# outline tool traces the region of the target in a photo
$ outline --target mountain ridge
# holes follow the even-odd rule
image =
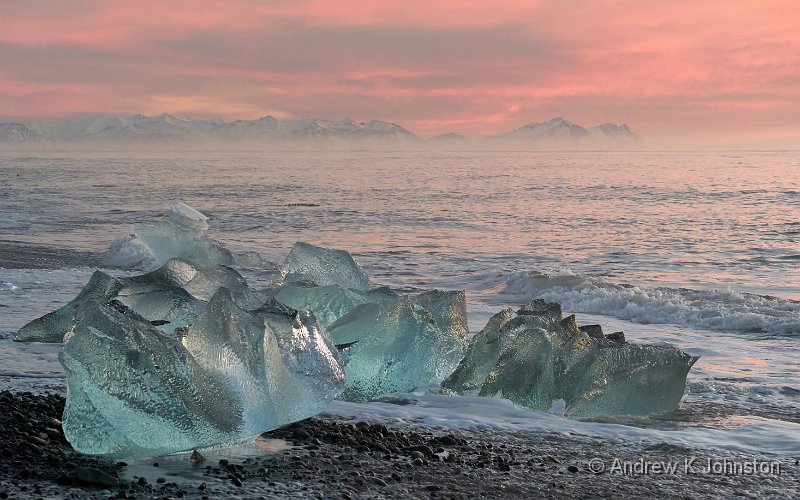
[[[29,122],[0,122],[0,145],[54,148],[60,146],[78,148],[96,146],[148,146],[165,148],[198,145],[223,148],[258,147],[281,149],[418,149],[432,148],[475,149],[497,148],[506,149],[620,149],[641,147],[642,139],[625,124],[604,123],[595,127],[586,128],[560,117],[539,123],[533,122],[508,132],[491,136],[471,139],[450,132],[425,139],[395,123],[380,120],[358,121],[347,118],[338,121],[321,119],[280,120],[270,115],[252,120],[191,120],[166,113],[156,116],[135,115],[111,117],[92,117],[70,120],[41,120]]]

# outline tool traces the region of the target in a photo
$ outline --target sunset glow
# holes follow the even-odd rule
[[[506,1],[490,7],[484,2],[329,2],[314,0],[292,2],[224,1],[55,2],[11,0],[0,5],[0,118],[24,120],[94,114],[158,114],[167,112],[193,118],[251,119],[270,114],[279,118],[381,119],[398,123],[424,136],[447,132],[479,135],[503,132],[527,123],[562,116],[589,126],[605,122],[627,123],[654,143],[789,143],[800,136],[800,6],[795,0],[675,2],[615,1]]]

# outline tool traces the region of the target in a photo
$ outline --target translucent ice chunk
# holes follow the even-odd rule
[[[304,282],[296,282],[277,289],[274,294],[275,299],[281,303],[296,309],[313,311],[316,316],[323,325],[329,326],[357,306],[370,301],[370,294],[344,288],[334,285],[318,286],[312,283]]]
[[[106,302],[115,296],[123,286],[123,282],[100,271],[96,271],[92,276],[87,284],[75,298],[64,306],[30,322],[22,327],[14,336],[14,340],[20,342],[33,342],[56,343],[63,342],[64,335],[74,327],[77,309],[85,302],[92,300]]]
[[[203,301],[209,301],[220,288],[227,288],[231,293],[238,304],[245,309],[252,309],[257,307],[266,300],[260,293],[250,288],[244,278],[235,270],[226,266],[217,265],[200,269],[183,287],[191,295]]]
[[[256,252],[251,251],[238,253],[230,250],[221,243],[206,236],[203,232],[208,228],[207,217],[185,203],[177,202],[171,206],[168,220],[150,224],[134,225],[134,240],[120,242],[117,246],[136,247],[145,246],[160,265],[173,258],[187,259],[201,266],[222,265],[230,266],[235,265],[258,268],[275,269],[275,264],[264,259]],[[109,261],[124,262],[130,251],[122,248],[114,248],[110,254]]]
[[[118,302],[128,307],[167,333],[186,326],[204,309],[205,304],[193,297],[182,288],[165,285],[152,285],[150,286],[133,286],[122,288],[115,298]]]
[[[357,306],[329,327],[334,340],[338,345],[349,345],[345,357],[345,370],[347,374],[347,387],[343,398],[354,401],[364,401],[385,393],[410,391],[435,379],[447,376],[457,364],[463,354],[467,337],[459,334],[466,331],[466,325],[455,325],[439,320],[430,312],[414,302],[410,296],[397,296],[386,298],[376,303],[367,303]]]
[[[687,354],[674,347],[633,344],[616,344],[612,341],[601,341],[600,347],[588,353],[565,373],[562,393],[568,406],[565,411],[565,416],[581,419],[620,414],[642,415],[667,412],[676,409],[683,396],[688,371],[698,358]]]
[[[99,271],[95,273],[79,295],[63,307],[40,318],[33,320],[18,331],[14,339],[21,342],[63,342],[65,334],[74,327],[76,311],[82,303],[92,300],[107,304],[114,300],[155,324],[166,333],[189,324],[216,292],[223,287],[229,290],[239,306],[246,309],[256,309],[266,300],[264,295],[249,288],[243,277],[232,268],[216,265],[204,267],[182,259],[171,259],[160,268],[144,275],[116,278]]]
[[[68,339],[59,358],[67,373],[68,396],[62,420],[65,435],[75,449],[84,453],[126,457],[153,456],[238,439],[243,425],[243,405],[215,372],[196,362],[176,337],[163,334],[135,313],[124,313],[90,300],[82,305],[74,332]]]
[[[227,289],[222,288],[212,298],[208,305],[178,337],[163,334],[132,310],[120,310],[92,301],[84,303],[79,310],[77,323],[59,358],[67,371],[68,397],[63,420],[64,433],[79,452],[117,457],[146,457],[237,441],[318,413],[344,389],[344,373],[337,353],[328,335],[310,313],[299,313],[275,303],[269,303],[253,312],[244,311],[235,302]]]
[[[150,251],[161,265],[172,258],[180,258],[190,260],[200,265],[206,266],[219,264],[231,266],[235,264],[235,259],[231,251],[215,240],[205,237],[201,231],[174,224],[170,220],[149,225],[134,225],[134,234]]]
[[[437,327],[451,337],[461,339],[467,339],[469,336],[465,295],[465,291],[449,291],[431,290],[417,295],[413,297],[413,302],[431,313],[436,321]]]
[[[176,224],[194,230],[201,231],[205,230],[209,227],[207,223],[208,217],[183,202],[177,202],[171,206],[169,220]]]
[[[250,435],[316,414],[343,391],[345,376],[338,353],[329,336],[310,312],[301,313],[271,301],[252,313],[238,307],[225,288],[215,294],[205,311],[182,333],[183,344],[199,363],[212,369],[220,375],[236,393],[244,408],[244,434]]]
[[[290,283],[296,281],[310,281],[322,286],[327,285],[336,285],[346,288],[365,291],[370,289],[371,285],[367,275],[357,264],[349,253],[343,250],[329,249],[298,241],[287,256],[281,270],[282,283]]]
[[[562,319],[560,306],[538,299],[516,311],[504,310],[492,317],[485,328],[472,339],[465,356],[456,369],[442,384],[442,392],[507,398],[520,405],[539,410],[547,410],[555,400],[565,400],[565,415],[574,418],[588,418],[620,414],[644,415],[674,410],[682,398],[688,371],[698,358],[689,356],[675,347],[628,344],[621,339],[614,340],[601,337],[596,327],[579,329],[573,315]]]

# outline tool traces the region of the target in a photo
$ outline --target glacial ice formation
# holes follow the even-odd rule
[[[352,290],[335,285],[318,286],[314,283],[306,282],[294,282],[275,289],[273,293],[276,300],[290,307],[300,310],[309,310],[313,311],[321,323],[327,327],[334,323],[340,318],[357,306],[371,301],[369,292],[364,292],[356,290]]]
[[[14,336],[18,342],[65,342],[60,358],[67,372],[68,398],[63,420],[65,434],[77,450],[93,454],[134,457],[156,455],[239,440],[319,412],[335,397],[362,402],[387,393],[410,391],[442,378],[442,393],[503,397],[529,408],[546,411],[555,400],[565,400],[565,416],[584,419],[609,415],[658,413],[675,409],[682,397],[688,372],[696,359],[673,347],[629,344],[621,331],[606,336],[599,325],[578,326],[573,315],[563,319],[560,305],[536,299],[515,312],[508,308],[492,317],[483,330],[470,341],[464,292],[432,290],[417,294],[399,294],[387,287],[373,288],[368,276],[348,252],[297,242],[272,280],[273,288],[255,291],[231,265],[270,266],[255,252],[235,254],[202,233],[208,228],[206,216],[184,204],[174,204],[168,221],[135,228],[137,244],[144,245],[163,265],[140,276],[113,277],[97,270],[80,294],[63,307],[25,325]]]
[[[344,398],[353,401],[364,401],[385,393],[410,391],[435,379],[444,378],[453,370],[463,355],[468,339],[465,302],[463,292],[445,293],[436,291],[430,293],[438,295],[432,300],[430,296],[418,297],[396,295],[357,306],[332,324],[328,329],[337,345],[346,345],[344,356],[347,383]],[[428,300],[437,307],[428,310],[420,304]]]
[[[344,389],[344,374],[339,356],[330,338],[311,313],[301,313],[274,303],[267,303],[255,311],[245,311],[236,304],[227,289],[221,288],[213,296],[205,309],[178,336],[165,334],[132,310],[118,304],[105,305],[93,300],[83,302],[78,308],[75,327],[68,337],[59,358],[67,372],[68,396],[63,418],[64,433],[76,450],[86,453],[119,457],[146,457],[237,441],[318,413]]]
[[[401,296],[387,287],[372,288],[368,276],[347,251],[322,248],[307,243],[297,242],[281,267],[280,286],[270,291],[276,300],[296,309],[311,310],[329,330],[337,345],[342,346],[347,380],[344,400],[363,401],[385,393],[409,391],[428,384],[431,380],[445,378],[458,363],[465,350],[469,335],[464,291],[446,292],[435,290],[412,296]]]
[[[686,354],[675,347],[632,344],[626,343],[620,332],[602,337],[596,324],[582,330],[576,324],[574,315],[563,319],[560,305],[538,299],[524,306],[515,313],[509,309],[501,311],[491,318],[484,329],[472,339],[465,356],[456,369],[441,385],[444,393],[502,397],[531,409],[547,410],[556,399],[565,400],[565,416],[582,419],[613,415],[645,415],[675,410],[683,395],[688,371],[698,358]]]
[[[296,281],[271,290],[274,299],[292,308],[312,311],[328,329],[336,344],[342,346],[347,377],[347,387],[343,399],[355,401],[364,401],[384,393],[409,391],[428,384],[431,380],[444,378],[453,370],[463,355],[469,336],[466,313],[466,303],[463,290],[449,292],[434,290],[415,295],[399,295],[387,287],[375,288],[367,291],[345,288],[333,284],[321,286],[309,281]]]
[[[93,300],[103,304],[115,301],[129,308],[167,333],[187,325],[205,308],[205,304],[222,287],[228,289],[238,304],[245,309],[256,308],[266,300],[265,296],[249,288],[241,275],[230,267],[214,265],[205,268],[182,259],[171,259],[158,269],[138,276],[116,278],[97,270],[82,291],[71,301],[61,308],[34,320],[23,326],[15,335],[14,340],[21,342],[39,342],[56,343],[63,342],[66,334],[74,328],[78,308],[84,303]]]
[[[221,243],[206,236],[203,232],[208,228],[207,217],[185,203],[177,202],[171,206],[168,219],[154,224],[139,224],[134,226],[135,241],[126,241],[125,248],[135,245],[143,244],[153,256],[160,266],[173,258],[183,258],[202,266],[221,265],[273,269],[275,264],[265,260],[257,252],[234,252],[228,249]],[[109,256],[109,261],[119,264],[117,254],[123,250],[117,248],[114,255]]]
[[[76,297],[64,306],[28,323],[18,330],[14,337],[15,342],[32,342],[55,343],[63,342],[65,334],[73,328],[77,311],[83,303],[93,300],[103,303],[108,301],[122,289],[123,284],[120,280],[100,271],[95,271],[87,284]]]
[[[305,242],[297,242],[287,256],[281,270],[282,283],[286,284],[298,281],[310,281],[320,286],[333,285],[360,291],[366,291],[371,289],[370,280],[362,268],[357,264],[349,253],[343,250],[322,248]]]
[[[389,392],[409,391],[447,376],[462,358],[469,337],[464,293],[433,290],[415,295],[399,295],[387,287],[371,288],[366,274],[347,252],[297,243],[287,259],[281,276],[287,284],[262,291],[252,290],[241,275],[232,268],[221,265],[200,265],[185,259],[173,258],[157,269],[143,275],[117,278],[98,272],[86,288],[71,302],[59,310],[37,319],[20,329],[14,340],[60,342],[69,338],[79,321],[78,312],[84,303],[93,302],[135,315],[166,335],[178,335],[186,342],[195,337],[191,334],[202,324],[234,317],[237,310],[230,306],[227,310],[215,305],[221,289],[239,311],[258,311],[269,298],[276,304],[303,311],[312,311],[323,326],[329,328],[333,342],[342,347],[347,380],[346,399],[362,401]]]

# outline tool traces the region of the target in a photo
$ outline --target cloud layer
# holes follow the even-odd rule
[[[565,116],[583,123],[628,122],[646,136],[683,141],[724,140],[769,140],[800,135],[800,9],[795,0],[735,1],[539,1],[499,2],[431,1],[380,2],[303,0],[292,2],[244,0],[142,1],[136,2],[9,0],[0,9],[0,116],[23,119],[89,114],[173,113],[193,118],[254,118],[268,114],[281,118],[379,118],[397,122],[425,135],[449,131],[471,134],[490,134],[554,116]]]

